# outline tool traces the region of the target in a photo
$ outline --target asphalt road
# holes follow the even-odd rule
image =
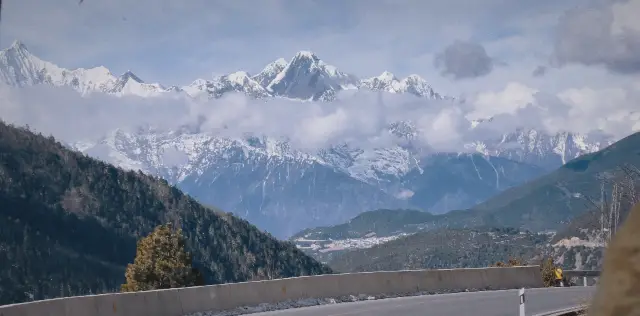
[[[253,314],[257,316],[387,316],[479,316],[517,316],[519,312],[519,303],[518,290],[507,290],[503,291],[471,292],[450,294],[418,296],[335,304],[291,309]],[[585,303],[595,291],[595,287],[572,287],[568,288],[558,288],[526,289],[526,315],[535,315],[540,313],[558,310]]]

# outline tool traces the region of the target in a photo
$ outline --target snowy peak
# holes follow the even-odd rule
[[[271,96],[266,89],[246,72],[244,71],[238,71],[233,73],[215,78],[212,80],[208,80],[200,79],[196,80],[190,85],[182,88],[186,93],[195,98],[205,97],[210,98],[217,98],[221,97],[228,92],[241,92],[253,98],[263,98]]]
[[[14,41],[9,47],[0,51],[0,56],[6,56],[7,58],[10,56],[13,58],[32,58],[33,56],[29,51],[26,46],[25,44],[20,41]]]
[[[478,140],[465,145],[466,149],[471,149],[484,155],[500,157],[516,161],[528,163],[542,167],[550,171],[567,162],[582,155],[594,152],[603,148],[613,143],[612,139],[601,135],[581,135],[572,133],[562,132],[552,135],[548,134],[532,129],[517,129],[516,131],[505,134],[499,139],[491,140]],[[473,128],[485,124],[492,124],[492,118],[483,120],[475,120],[471,122]]]
[[[226,76],[228,80],[232,83],[239,85],[244,85],[248,83],[252,80],[247,72],[243,71],[239,71],[230,74]]]
[[[117,79],[104,67],[98,67],[87,69],[82,68],[71,70],[59,67],[52,63],[44,61],[31,54],[23,43],[16,41],[8,48],[0,52],[0,81],[11,86],[20,87],[42,84],[48,84],[56,86],[69,86],[84,94],[94,91],[101,91],[105,92],[112,88]]]
[[[379,76],[363,80],[360,86],[374,91],[384,91],[392,93],[411,93],[417,96],[433,99],[443,99],[440,95],[434,91],[428,83],[424,79],[417,75],[413,74],[402,80],[398,80],[395,75],[387,71],[385,71]]]
[[[262,86],[266,88],[275,78],[281,71],[285,69],[288,63],[284,58],[279,58],[273,62],[269,63],[261,72],[252,78]]]
[[[129,70],[128,69],[125,73],[120,76],[120,80],[126,81],[131,80],[132,80],[138,83],[143,83],[145,82]]]
[[[309,100],[331,100],[334,96],[336,92],[341,90],[357,88],[358,80],[355,76],[341,72],[335,67],[324,62],[315,53],[308,51],[299,51],[291,60],[287,65],[273,80],[267,87],[267,90],[278,96],[282,96],[290,98]]]
[[[381,75],[376,78],[380,81],[389,82],[394,81],[398,81],[398,80],[394,74],[390,72],[386,71],[384,71]]]
[[[361,81],[361,86],[375,91],[386,91],[394,93],[398,92],[399,81],[395,75],[391,72],[385,71],[381,75],[367,79]]]
[[[156,83],[152,84],[148,84],[132,72],[128,70],[118,78],[112,88],[105,92],[117,94],[118,95],[134,95],[146,97],[156,96],[169,91],[178,92],[174,89],[166,89],[161,85]]]
[[[105,67],[66,69],[41,59],[31,54],[24,43],[15,40],[9,48],[0,51],[0,83],[18,87],[42,84],[57,86],[69,86],[83,94],[98,92],[119,95],[135,95],[145,97],[159,96],[168,92],[177,93],[184,92],[193,97],[217,98],[230,91],[243,92],[254,98],[262,98],[276,96],[302,100],[332,101],[340,90],[364,88],[395,93],[411,93],[421,97],[441,98],[423,79],[415,74],[401,80],[387,70],[379,76],[361,81],[355,76],[341,71],[319,58],[314,52],[306,50],[297,52],[288,62],[282,57],[266,65],[261,72],[253,77],[243,70],[209,80],[197,80],[185,87],[165,87],[157,83],[147,83],[130,70],[119,76],[115,76]]]
[[[442,99],[442,97],[432,89],[432,87],[421,77],[415,74],[413,74],[402,80],[401,84],[404,89],[405,90],[401,92],[407,92],[416,95],[433,99]]]
[[[15,52],[22,52],[28,54],[30,54],[25,44],[22,42],[18,40],[15,40],[9,48],[8,50],[11,50]]]
[[[86,69],[82,68],[72,69],[66,69],[49,62],[42,60],[31,54],[23,43],[16,40],[10,47],[0,52],[0,81],[11,86],[21,87],[42,84],[47,84],[55,86],[69,86],[83,94],[87,94],[95,92],[109,93],[119,95],[132,94],[147,97],[168,91],[158,84],[147,84],[129,70],[121,76],[116,78],[107,68],[102,66]]]
[[[269,64],[265,69],[267,69],[267,67],[272,66],[277,68],[281,68],[280,71],[285,68],[288,63],[284,58],[280,58],[275,61]]]
[[[321,61],[320,60],[316,55],[314,52],[310,51],[303,50],[296,53],[293,58],[292,63],[296,60],[311,60],[317,62]]]
[[[9,48],[0,51],[0,81],[11,86],[22,86],[43,83],[46,79],[43,70],[48,67],[54,68],[31,54],[23,43],[15,40]]]

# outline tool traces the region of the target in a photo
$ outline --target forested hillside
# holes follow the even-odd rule
[[[325,227],[318,227],[306,229],[293,235],[290,239],[294,241],[300,239],[330,239],[334,240],[350,238],[362,238],[368,235],[372,235],[378,237],[394,235],[400,233],[413,233],[431,227],[431,224],[437,216],[430,213],[416,210],[400,210],[378,209],[380,210],[368,211],[362,213],[345,223],[337,225]]]
[[[474,207],[469,213],[476,222],[495,225],[515,227],[521,227],[532,230],[561,229],[573,219],[590,211],[592,205],[586,202],[585,197],[599,197],[602,182],[602,178],[612,179],[621,175],[621,167],[625,166],[635,169],[640,168],[640,132],[637,132],[597,152],[584,155],[570,161],[553,172],[522,185],[507,190]],[[610,194],[611,186],[606,186],[606,193]],[[466,222],[470,221],[467,217]]]
[[[516,258],[538,264],[544,253],[545,248],[550,236],[507,228],[480,228],[478,229],[439,229],[418,233],[375,246],[371,248],[348,251],[334,257],[329,263],[331,267],[340,272],[387,271],[414,269],[430,269],[486,267],[509,258]]]
[[[124,279],[124,266],[133,261],[137,239],[151,232],[157,225],[170,222],[181,226],[196,265],[203,273],[207,284],[328,273],[332,271],[300,251],[292,244],[279,241],[248,223],[229,214],[203,206],[165,181],[136,172],[128,172],[67,149],[51,137],[47,138],[0,122],[0,304],[52,297],[118,290]]]

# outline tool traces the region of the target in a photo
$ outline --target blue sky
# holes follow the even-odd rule
[[[242,70],[255,73],[268,63],[280,57],[289,59],[299,50],[311,50],[328,63],[363,78],[390,71],[401,77],[413,74],[421,75],[441,94],[464,97],[471,108],[445,114],[450,118],[471,113],[489,115],[513,113],[529,104],[543,107],[539,124],[553,132],[559,127],[582,132],[600,128],[619,136],[627,135],[631,129],[640,131],[640,122],[628,114],[640,109],[640,21],[640,0],[263,0],[183,0],[85,0],[80,6],[77,0],[5,0],[0,41],[5,48],[15,39],[21,40],[37,56],[67,68],[105,66],[117,75],[129,69],[148,82],[159,82],[166,85],[185,85],[196,79]],[[246,114],[256,116],[254,107],[245,106]],[[429,114],[427,125],[437,121],[438,116]],[[330,127],[339,126],[334,121],[325,120]],[[269,130],[268,126],[255,126],[256,130]]]
[[[400,76],[416,73],[448,91],[454,80],[443,78],[433,64],[433,56],[456,40],[470,41],[483,45],[489,55],[508,65],[509,71],[530,75],[537,64],[545,64],[551,53],[558,19],[570,8],[593,0],[549,0],[533,1],[511,0],[346,0],[241,0],[227,1],[205,0],[174,1],[164,0],[85,0],[81,6],[77,0],[22,0],[6,2],[1,41],[5,46],[14,39],[20,39],[37,55],[65,67],[86,67],[104,65],[118,73],[131,69],[147,81],[157,81],[169,84],[185,84],[199,77],[209,78],[213,73],[226,73],[237,70],[258,71],[267,63],[280,57],[288,59],[298,50],[312,50],[322,59],[342,70],[364,77],[377,75],[386,69]]]

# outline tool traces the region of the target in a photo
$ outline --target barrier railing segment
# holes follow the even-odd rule
[[[254,306],[263,303],[272,303],[309,298],[328,298],[355,295],[393,295],[423,292],[480,290],[492,290],[542,287],[542,276],[538,266],[523,267],[432,270],[421,270],[320,275],[262,281],[249,282],[127,293],[117,293],[63,298],[0,306],[0,315],[5,316],[45,315],[54,316],[180,316],[198,312],[228,310],[243,306]]]
[[[582,278],[582,285],[584,286],[588,286],[588,278],[590,278],[599,277],[601,271],[597,270],[568,270],[563,272],[564,276],[568,278],[568,279],[575,278]]]

